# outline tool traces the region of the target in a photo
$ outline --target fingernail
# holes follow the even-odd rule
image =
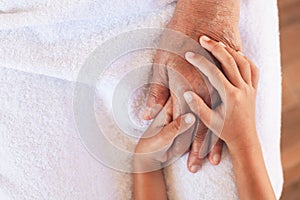
[[[213,154],[213,161],[216,165],[220,160],[220,155],[219,154],[215,154],[214,156]]]
[[[204,35],[204,36],[201,37],[202,40],[206,42],[210,41],[211,39],[208,37]]]
[[[187,114],[187,117],[186,115],[184,119],[187,124],[193,123],[194,119],[194,118],[192,114]]]
[[[226,47],[226,45],[222,42],[220,40],[219,44],[224,47]]]
[[[191,94],[189,92],[185,92],[184,95],[184,97],[187,103],[190,103],[191,102],[193,98]]]
[[[246,56],[240,51],[238,51],[239,54],[243,56]]]
[[[191,58],[195,56],[195,53],[191,52],[186,52],[185,55],[186,58]]]
[[[193,173],[195,173],[200,169],[200,165],[193,165],[190,167],[190,171]]]

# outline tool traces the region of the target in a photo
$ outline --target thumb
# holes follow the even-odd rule
[[[175,140],[177,138],[189,133],[189,140],[185,140],[185,141],[190,142],[192,141],[193,133],[194,128],[193,128],[196,121],[196,119],[194,115],[190,113],[188,113],[177,118],[169,124],[163,128],[159,135],[163,142],[162,146],[168,145],[170,147]],[[187,144],[188,146],[191,144]]]

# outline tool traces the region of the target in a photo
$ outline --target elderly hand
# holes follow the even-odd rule
[[[182,33],[197,41],[201,35],[207,35],[217,41],[221,41],[236,50],[241,50],[241,45],[238,27],[240,4],[239,0],[225,0],[221,1],[217,0],[178,0],[176,8],[173,16],[167,27],[168,28]],[[154,62],[162,65],[153,69],[153,82],[163,83],[161,84],[152,84],[150,88],[147,104],[147,108],[144,114],[144,119],[153,119],[167,101],[169,97],[173,100],[173,119],[188,111],[181,108],[185,86],[176,83],[176,77],[170,74],[170,70],[174,71],[183,76],[189,83],[192,87],[193,91],[202,98],[210,106],[215,106],[219,101],[217,92],[210,85],[206,85],[203,76],[197,71],[195,67],[190,64],[184,59],[179,56],[166,51],[158,50]],[[191,172],[197,172],[200,168],[203,161],[205,159],[203,151],[209,151],[210,144],[203,145],[203,141],[207,134],[207,129],[204,124],[200,123],[198,129],[194,142],[192,144],[188,160],[188,166]],[[214,146],[208,155],[209,161],[213,164],[217,164],[220,162],[222,147],[222,142],[220,139]],[[161,39],[161,43],[174,42],[174,40],[164,33]],[[180,44],[185,41],[175,41]],[[179,86],[183,88],[178,90]],[[169,91],[176,91],[175,93]]]

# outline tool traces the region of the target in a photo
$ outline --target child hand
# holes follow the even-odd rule
[[[175,157],[179,157],[185,153],[188,150],[193,139],[193,134],[195,129],[196,119],[194,115],[190,113],[181,116],[172,121],[171,122],[172,106],[169,99],[165,106],[162,110],[154,120],[150,126],[143,135],[136,146],[134,158],[134,172],[148,172],[157,170],[163,168],[162,163],[166,164],[170,160]],[[181,142],[180,149],[171,148],[177,139]]]
[[[197,67],[209,80],[218,92],[222,101],[222,102],[217,108],[213,109],[207,106],[203,100],[199,96],[192,92],[186,92],[184,96],[190,108],[200,119],[204,124],[218,136],[225,141],[229,149],[233,148],[244,149],[258,144],[255,121],[255,117],[256,97],[258,81],[258,69],[250,60],[240,53],[220,43],[214,41],[205,36],[200,38],[200,42],[202,46],[213,54],[219,61],[221,63],[223,72],[210,62],[200,55],[197,55],[191,52],[186,53],[186,60]]]

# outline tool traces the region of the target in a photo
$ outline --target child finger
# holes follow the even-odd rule
[[[245,55],[245,59],[247,59],[247,60],[250,64],[251,74],[252,86],[256,89],[257,89],[259,78],[259,70],[257,66],[247,57]]]
[[[229,89],[234,86],[227,80],[227,79],[221,71],[213,64],[204,57],[200,55],[192,53],[193,52],[187,52],[186,54],[186,58],[188,62],[195,66],[207,77],[209,81],[212,85],[218,92],[222,99],[226,98],[225,97],[225,90]]]
[[[248,84],[252,84],[251,77],[251,69],[250,64],[243,54],[240,52],[238,52],[228,47],[226,47],[226,49],[231,55],[234,59],[237,64],[238,68],[242,78],[243,78],[244,82],[246,82]]]
[[[225,48],[226,46],[222,43],[212,40],[206,36],[202,36],[200,39],[200,44],[206,49],[212,53],[218,60],[221,63],[224,73],[231,83],[236,86],[240,86],[243,81],[236,63],[233,57],[227,52]]]
[[[187,113],[187,114],[181,116],[177,118],[169,124],[165,126],[162,130],[159,135],[163,140],[165,145],[168,144],[172,144],[175,139],[175,138],[184,133],[192,127],[194,126],[196,120],[195,116],[191,113]]]
[[[201,97],[200,97],[196,94],[193,92],[189,91],[184,93],[184,97],[188,105],[192,112],[196,114],[196,115],[205,125],[207,127],[210,129],[212,129],[211,125],[211,121],[214,114],[214,111],[208,107]]]

